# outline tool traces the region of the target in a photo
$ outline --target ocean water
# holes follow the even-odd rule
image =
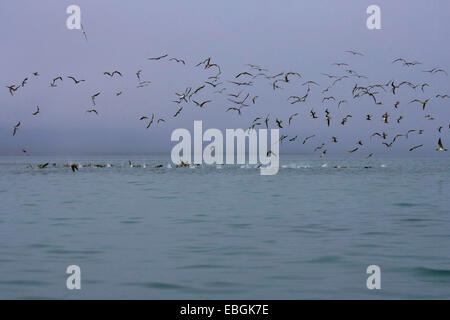
[[[261,176],[255,166],[203,166],[195,168],[168,168],[169,160],[161,158],[133,158],[132,163],[146,167],[130,167],[127,160],[115,156],[108,159],[70,158],[0,158],[0,299],[237,299],[358,299],[450,299],[450,158],[322,159],[305,156],[285,156],[277,176]],[[70,264],[81,267],[81,290],[68,290],[66,269]],[[381,267],[381,290],[368,290],[366,269],[370,264]],[[113,164],[110,168],[83,167],[76,174],[62,165],[67,162]],[[57,162],[58,168],[36,169],[35,163]],[[154,169],[155,164],[163,164],[164,168]],[[28,163],[34,164],[34,168],[27,168]]]

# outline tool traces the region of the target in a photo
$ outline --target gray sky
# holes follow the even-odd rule
[[[360,138],[365,142],[362,153],[387,152],[379,139],[368,137],[375,131],[389,131],[388,143],[398,133],[403,133],[410,129],[425,129],[424,135],[402,140],[389,151],[404,152],[414,145],[426,144],[417,154],[433,153],[439,136],[449,146],[449,100],[434,99],[436,94],[450,94],[449,77],[442,74],[430,75],[420,71],[438,66],[449,71],[450,40],[450,2],[444,0],[424,1],[254,1],[105,1],[18,0],[0,2],[0,12],[2,48],[0,63],[0,106],[0,155],[16,155],[24,148],[32,154],[136,154],[169,153],[172,146],[170,135],[175,128],[192,129],[194,120],[203,120],[204,128],[247,128],[253,119],[269,114],[285,121],[294,112],[300,113],[291,126],[279,133],[299,137],[297,143],[283,143],[283,151],[291,153],[311,152],[319,143],[326,142],[329,153],[350,150]],[[226,94],[240,91],[227,81],[246,69],[245,64],[252,63],[269,69],[269,74],[291,71],[301,72],[303,78],[284,85],[284,90],[273,91],[268,81],[256,80],[253,87],[241,89],[259,97],[256,104],[244,110],[241,117],[225,110],[230,104],[224,95],[213,94],[214,89],[209,88],[199,95],[198,100],[214,100],[203,109],[191,104],[185,106],[179,118],[170,117],[177,111],[174,92],[182,92],[187,87],[198,88],[214,71],[193,67],[208,56],[222,67],[221,81],[227,89]],[[402,87],[397,95],[379,93],[384,106],[377,106],[368,98],[352,99],[351,90],[355,84],[385,83],[391,80],[418,83],[428,82],[432,86],[423,92]],[[321,104],[322,92],[331,82],[320,73],[346,75],[345,70],[330,65],[334,62],[346,62],[360,74],[368,76],[368,80],[354,78],[346,79],[330,90],[330,94],[350,102],[338,109],[335,103]],[[74,3],[81,7],[82,22],[87,32],[87,43],[80,31],[66,29],[66,7]],[[366,7],[374,3],[381,7],[382,29],[370,31],[366,26]],[[313,87],[308,103],[291,105],[285,100],[291,95],[304,95],[306,88],[302,83],[308,79],[320,83],[320,88]],[[50,80],[59,75],[72,75],[87,81],[76,86],[67,78],[56,88],[49,88]],[[146,130],[146,124],[137,118],[154,113],[169,121]],[[423,65],[408,68],[390,62],[397,57],[420,61]],[[165,54],[186,60],[186,66],[168,60],[150,61],[146,58]],[[26,77],[31,79],[12,98],[4,86],[19,83]],[[90,96],[101,90],[97,102],[98,117],[84,112],[92,107]],[[138,90],[135,72],[143,68],[142,78],[153,83]],[[414,98],[424,99],[432,97],[424,113],[418,104],[407,104]],[[102,72],[119,69],[125,77],[111,79]],[[332,125],[327,129],[323,111],[327,106],[331,113]],[[389,125],[382,124],[381,115],[387,111],[392,114]],[[351,56],[343,51],[352,49],[363,52],[365,57]],[[302,145],[303,137],[314,134],[318,135],[310,144]],[[340,125],[340,120],[347,114],[354,115],[345,126]],[[12,137],[12,128],[20,120],[22,124],[16,136]],[[321,119],[312,120],[308,114],[312,107]],[[339,136],[340,144],[330,143],[331,136]],[[373,114],[372,122],[363,120],[367,113]],[[430,121],[423,117],[429,113],[438,120]],[[396,100],[402,101],[397,111],[392,106]],[[37,104],[42,114],[32,117]],[[400,114],[405,118],[399,125],[395,120]],[[41,74],[36,79],[31,75],[35,70]],[[440,125],[445,126],[441,134],[436,130]],[[120,97],[114,96],[117,91],[124,91]]]

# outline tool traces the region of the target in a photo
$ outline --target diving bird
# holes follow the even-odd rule
[[[437,147],[436,151],[446,151],[449,149],[444,148],[442,143],[441,138],[439,138],[438,143],[438,149]]]

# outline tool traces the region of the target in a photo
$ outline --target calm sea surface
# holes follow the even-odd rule
[[[450,299],[450,158],[413,159],[409,158],[317,160],[313,157],[284,157],[278,176],[261,176],[255,166],[205,166],[194,168],[168,168],[169,160],[133,158],[133,164],[147,167],[129,167],[128,159],[50,158],[0,158],[0,299],[35,298],[90,299],[94,298],[181,299],[279,298],[290,299],[319,298],[407,299],[426,298]],[[81,269],[82,289],[69,291],[66,287],[66,267],[77,264]],[[366,269],[370,264],[381,267],[381,290],[368,290]],[[108,168],[83,167],[76,174],[62,165],[69,162],[111,164]],[[36,169],[36,163],[50,162],[49,169]],[[153,168],[162,163],[164,168]],[[30,162],[35,168],[26,168]]]

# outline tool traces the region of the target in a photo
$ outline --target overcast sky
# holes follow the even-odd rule
[[[291,126],[280,132],[291,137],[299,135],[298,142],[282,144],[285,152],[310,152],[322,142],[328,143],[329,153],[350,150],[360,138],[364,140],[364,155],[371,151],[387,152],[379,140],[368,138],[375,131],[387,131],[393,137],[410,129],[425,129],[424,135],[401,139],[392,149],[396,152],[406,152],[413,145],[426,144],[417,154],[433,153],[439,136],[449,146],[449,100],[435,99],[436,94],[450,94],[449,77],[442,74],[431,75],[422,71],[436,66],[450,71],[450,2],[445,0],[333,1],[294,0],[290,1],[160,1],[78,0],[74,1],[50,0],[0,1],[0,33],[2,46],[0,66],[0,155],[19,155],[23,147],[33,154],[75,155],[80,154],[137,154],[168,153],[174,144],[170,142],[171,131],[177,128],[192,129],[194,120],[203,120],[204,128],[247,128],[254,118],[267,116],[287,120],[290,114],[300,113]],[[213,93],[216,89],[206,87],[197,100],[213,100],[203,109],[187,103],[178,118],[171,118],[178,108],[174,92],[183,92],[186,87],[198,87],[215,72],[193,67],[207,56],[222,67],[221,81],[227,89],[222,95]],[[268,68],[268,74],[291,71],[299,72],[303,78],[283,85],[284,89],[274,91],[267,80],[254,80],[254,87],[238,88],[226,81],[245,69],[248,62]],[[356,83],[364,85],[390,81],[430,82],[424,93],[402,87],[396,95],[380,92],[381,106],[376,106],[368,96],[353,100],[351,90]],[[329,94],[350,101],[337,110],[336,103],[322,104],[322,91],[332,82],[320,73],[346,75],[345,69],[332,66],[332,62],[347,62],[351,68],[370,79],[347,78],[330,90]],[[258,96],[257,103],[245,109],[240,117],[235,112],[224,112],[231,103],[226,100],[226,93],[236,93],[241,89]],[[66,7],[72,4],[81,6],[81,18],[88,37],[87,43],[80,31],[66,29]],[[366,26],[366,7],[374,3],[381,7],[382,30],[369,30]],[[305,104],[290,104],[285,100],[291,95],[304,95],[306,88],[302,83],[313,79],[321,88],[311,87],[310,100]],[[146,130],[146,122],[138,120],[140,116],[153,114],[168,121]],[[52,78],[71,75],[87,81],[77,85],[67,78],[54,89],[49,86]],[[186,66],[169,60],[150,61],[146,58],[165,54],[186,60]],[[399,57],[424,63],[414,67],[405,67],[391,62]],[[6,86],[19,83],[28,76],[29,82],[11,97]],[[136,71],[143,69],[141,78],[152,82],[148,87],[137,88]],[[418,104],[407,104],[414,98],[431,99],[424,113]],[[99,91],[96,107],[100,116],[85,113],[93,107],[90,96]],[[104,71],[120,70],[124,76],[112,79],[103,75]],[[323,111],[326,106],[331,111],[332,125],[327,129]],[[381,114],[387,111],[393,115],[388,126],[381,121]],[[302,145],[303,137],[314,134],[318,135],[310,144]],[[12,137],[12,129],[19,120],[22,124],[16,136]],[[363,57],[349,55],[345,50],[356,50],[364,53]],[[339,122],[347,114],[354,115],[344,127]],[[308,114],[311,109],[316,110],[320,119],[312,120]],[[339,136],[340,144],[331,143],[330,136]],[[37,116],[31,116],[38,105],[42,112]],[[364,120],[367,113],[373,114],[373,122]],[[393,108],[393,102],[401,101],[398,111]],[[431,121],[423,117],[429,113],[437,120]],[[399,125],[395,121],[401,114],[404,118]],[[40,77],[33,77],[31,72],[39,72]],[[440,133],[436,130],[441,125],[445,128]],[[118,97],[114,94],[120,91],[124,93]]]

